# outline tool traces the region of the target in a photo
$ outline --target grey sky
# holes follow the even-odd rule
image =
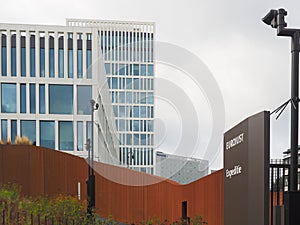
[[[172,0],[153,0],[149,1],[133,0],[116,1],[112,0],[71,0],[48,0],[44,1],[36,0],[29,1],[23,0],[15,1],[11,0],[1,5],[0,12],[0,22],[13,23],[65,24],[65,18],[83,18],[142,21],[151,21],[156,22],[157,40],[176,44],[196,54],[209,68],[219,85],[223,95],[226,111],[226,120],[225,131],[246,117],[264,109],[273,110],[288,99],[290,94],[290,39],[276,37],[276,31],[261,22],[261,18],[272,8],[284,7],[288,12],[286,19],[289,27],[300,27],[300,17],[299,12],[300,2],[295,1],[259,0],[232,0],[228,1],[220,0],[188,0],[184,1]],[[272,119],[271,148],[271,157],[278,158],[282,156],[282,151],[289,147],[289,106],[286,111],[278,121]],[[211,166],[215,168],[222,168],[222,156],[220,147],[218,157]],[[159,124],[163,129],[172,132],[174,124],[165,120],[165,124]],[[203,121],[204,137],[208,136],[204,129],[209,129],[209,117]],[[161,150],[167,149],[173,138],[169,138]],[[167,116],[167,112],[156,112],[162,119]],[[160,72],[164,77],[168,70],[161,67]],[[207,105],[203,108],[207,117]],[[175,138],[176,134],[172,133],[171,136]]]

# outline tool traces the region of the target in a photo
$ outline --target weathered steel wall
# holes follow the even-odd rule
[[[196,215],[203,215],[204,219],[211,225],[223,225],[223,170],[219,171],[192,183],[185,185],[181,185],[174,182],[157,177],[118,167],[99,163],[95,163],[96,191],[96,210],[101,216],[108,217],[110,214],[115,220],[128,223],[140,223],[156,216],[161,221],[167,220],[169,223],[180,220],[182,211],[182,202],[187,201],[188,217],[192,218]],[[30,196],[46,195],[67,194],[77,196],[77,186],[79,181],[81,185],[81,198],[86,199],[86,186],[85,181],[87,177],[87,164],[85,159],[68,154],[41,147],[29,146],[7,145],[0,145],[0,183],[14,182],[22,185],[22,194]],[[127,183],[134,184],[129,186]]]

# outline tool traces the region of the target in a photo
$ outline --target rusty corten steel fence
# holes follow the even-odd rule
[[[106,218],[111,216],[117,221],[130,224],[134,223],[137,224],[155,217],[170,224],[176,221],[180,221],[182,216],[182,203],[187,201],[187,216],[192,219],[196,215],[203,215],[204,220],[210,225],[223,225],[223,170],[218,171],[206,177],[186,185],[181,185],[174,182],[146,174],[115,166],[99,163],[95,163],[96,193],[96,212],[101,216]],[[87,164],[85,159],[57,151],[41,147],[21,145],[0,145],[0,184],[11,183],[16,183],[22,186],[22,195],[27,196],[53,196],[59,194],[78,195],[78,183],[80,183],[80,195],[81,199],[86,199],[86,190]],[[129,180],[133,181],[138,185],[133,186],[123,185]],[[107,177],[113,177],[113,179],[107,179]],[[154,184],[149,185],[149,182]]]

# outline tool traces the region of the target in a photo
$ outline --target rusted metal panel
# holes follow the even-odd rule
[[[182,201],[187,201],[187,209],[188,217],[192,218],[196,215],[202,214],[205,220],[211,225],[223,225],[223,171],[216,172],[204,178],[187,185],[180,185],[174,182],[157,177],[118,167],[99,163],[95,163],[96,193],[96,211],[102,216],[107,217],[111,215],[116,220],[127,223],[140,223],[154,217],[158,218],[162,222],[167,221],[170,223],[180,220]],[[85,181],[87,177],[87,164],[84,159],[68,154],[45,148],[31,146],[23,147],[12,145],[10,146],[0,147],[0,168],[3,168],[1,183],[16,182],[22,185],[23,189],[23,194],[28,195],[44,194],[49,196],[53,195],[62,194],[77,195],[77,183],[81,182],[81,199],[86,199],[86,186]],[[124,185],[127,183],[135,185]]]

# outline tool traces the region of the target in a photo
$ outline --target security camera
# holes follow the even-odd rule
[[[99,106],[98,102],[97,104],[96,102],[95,109],[96,110],[98,110]]]
[[[270,11],[262,20],[265,24],[270,25],[274,28],[278,27],[277,26],[277,18],[276,18],[278,13],[277,10],[271,9]]]

